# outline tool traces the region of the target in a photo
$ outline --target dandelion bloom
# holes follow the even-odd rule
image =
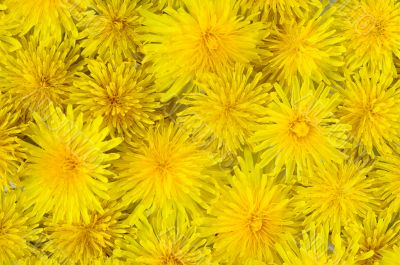
[[[345,154],[339,149],[348,147],[346,142],[347,134],[350,129],[348,125],[340,123],[338,119],[334,115],[340,102],[339,93],[330,94],[330,89],[326,87],[322,84],[315,90],[304,82],[300,88],[300,84],[295,84],[291,89],[292,92],[289,98],[283,91],[279,85],[275,85],[277,96],[275,100],[269,105],[264,118],[259,119],[262,125],[258,125],[253,136],[250,141],[255,143],[254,151],[262,151],[261,157],[262,164],[266,165],[273,161],[275,167],[275,171],[279,172],[282,167],[286,166],[286,176],[290,177],[293,173],[295,169],[299,177],[310,169],[313,164],[319,164],[332,161],[340,163],[345,157]]]
[[[109,60],[117,57],[131,60],[140,59],[139,53],[141,49],[140,28],[142,22],[142,18],[138,11],[140,8],[149,9],[151,5],[148,0],[93,0],[88,11],[85,12],[82,18],[77,25],[81,30],[79,38],[82,39],[81,44],[83,48],[82,54],[86,57],[92,57],[98,55],[104,59]]]
[[[116,138],[105,140],[108,135],[108,128],[100,129],[102,116],[90,121],[83,121],[82,113],[76,114],[70,105],[65,115],[61,110],[50,105],[49,110],[49,116],[40,117],[36,112],[33,117],[35,122],[30,124],[30,128],[27,134],[33,144],[25,142],[25,146],[29,155],[27,160],[25,185],[24,187],[37,214],[42,215],[48,212],[52,212],[52,218],[55,222],[63,220],[69,223],[77,221],[81,218],[85,221],[89,220],[88,210],[104,213],[99,199],[109,199],[108,190],[108,176],[112,174],[108,169],[110,161],[117,159],[120,155],[108,151],[116,147],[123,139]]]
[[[265,42],[265,48],[270,51],[270,56],[267,56],[263,61],[266,65],[263,71],[267,74],[270,81],[275,81],[291,86],[295,82],[301,82],[305,80],[311,80],[319,83],[323,81],[328,84],[335,83],[343,79],[339,68],[344,65],[344,59],[343,55],[346,50],[343,44],[344,39],[333,27],[335,21],[332,15],[333,9],[321,15],[322,10],[320,9],[311,15],[304,16],[297,20],[286,20],[281,26],[275,26],[270,35]]]
[[[279,260],[274,244],[283,241],[285,233],[292,233],[296,231],[295,226],[298,225],[289,195],[289,187],[279,183],[278,178],[271,175],[263,174],[259,164],[254,165],[251,153],[245,151],[245,158],[239,158],[239,166],[234,167],[235,175],[223,189],[219,200],[213,204],[208,212],[210,216],[201,219],[202,228],[201,232],[205,236],[215,236],[213,245],[215,260],[230,264],[245,264],[252,261],[275,262]]]
[[[208,74],[202,77],[197,91],[183,95],[185,96],[179,102],[188,107],[178,114],[178,121],[183,123],[186,128],[196,137],[199,143],[208,143],[209,147],[212,151],[219,152],[223,156],[229,153],[236,154],[247,142],[247,138],[252,135],[252,127],[257,124],[257,120],[263,116],[263,111],[270,101],[269,90],[273,87],[269,84],[260,82],[262,73],[254,73],[252,68],[237,64],[233,69],[226,69],[217,74]]]
[[[209,171],[215,163],[209,154],[198,147],[184,130],[174,123],[161,122],[149,129],[146,135],[141,142],[136,148],[125,148],[120,159],[115,164],[117,172],[114,193],[116,197],[122,197],[122,204],[140,203],[139,207],[145,209],[157,210],[162,208],[167,205],[174,205],[182,211],[191,215],[198,215],[207,208],[211,201],[217,191],[214,187],[216,181],[211,178]]]
[[[105,261],[108,257],[112,256],[113,251],[117,248],[116,241],[126,236],[135,235],[135,229],[124,223],[127,214],[121,211],[125,210],[114,203],[103,204],[104,212],[100,214],[95,212],[91,213],[88,221],[80,220],[72,223],[58,222],[57,223],[49,221],[46,224],[47,241],[44,243],[43,250],[53,253],[53,258],[57,259],[59,263],[72,262],[83,265],[88,264],[92,264],[96,260],[101,260]],[[102,264],[108,264],[106,262]]]
[[[259,22],[253,22],[249,19],[239,16],[233,0],[209,1],[191,0],[185,2],[185,7],[177,10],[170,8],[164,9],[162,16],[143,11],[145,36],[143,36],[147,42],[144,47],[145,61],[152,62],[157,79],[156,83],[159,90],[166,92],[161,100],[166,101],[179,93],[191,80],[196,78],[198,74],[211,71],[215,71],[225,66],[233,66],[235,62],[246,63],[259,59],[259,51],[257,47],[261,40],[265,36],[264,25]]]
[[[21,115],[23,120],[30,120],[32,112],[37,112],[43,115],[47,114],[48,105],[52,104],[59,107],[64,107],[75,75],[81,69],[82,63],[77,61],[79,57],[79,49],[72,43],[68,40],[60,42],[54,40],[50,43],[46,44],[35,38],[22,39],[22,48],[13,53],[7,53],[0,64],[3,68],[0,72],[0,77],[2,81],[0,85],[0,91],[9,93],[14,101],[14,104],[21,109]]]
[[[312,174],[307,177],[307,183],[296,188],[295,200],[298,202],[297,206],[297,210],[306,216],[304,222],[305,227],[314,222],[318,226],[323,226],[329,231],[340,233],[341,229],[351,221],[357,220],[362,221],[370,210],[378,210],[380,204],[378,200],[373,194],[377,191],[375,179],[367,175],[371,172],[373,167],[368,165],[368,161],[356,161],[352,158],[340,164],[330,163],[320,167],[315,167]]]
[[[154,120],[159,119],[161,115],[156,111],[160,107],[159,98],[159,94],[155,92],[153,79],[152,75],[147,74],[145,69],[138,68],[135,62],[115,62],[106,63],[102,61],[88,60],[88,68],[91,74],[80,73],[71,90],[69,102],[75,105],[77,110],[83,112],[88,118],[103,117],[104,125],[108,127],[112,136],[123,136],[127,140],[133,137],[143,135],[146,127],[154,124]]]
[[[347,47],[346,59],[349,70],[354,70],[362,66],[368,67],[371,71],[375,72],[381,70],[389,74],[395,74],[395,69],[393,63],[393,57],[400,58],[400,3],[395,0],[382,0],[378,1],[372,0],[360,0],[342,4],[343,8],[337,12],[337,28],[346,39],[343,44]]]
[[[114,251],[115,255],[135,264],[151,265],[166,264],[178,265],[181,264],[191,264],[206,265],[211,264],[211,251],[206,245],[206,239],[201,238],[200,234],[196,231],[196,227],[179,217],[179,213],[171,210],[164,209],[151,217],[147,218],[143,216],[136,224],[137,234],[137,239],[131,238],[125,241],[121,248]]]
[[[343,87],[339,88],[343,100],[339,115],[342,122],[352,126],[351,135],[354,148],[358,148],[359,155],[366,153],[373,157],[377,154],[385,154],[392,153],[396,148],[397,144],[400,140],[398,133],[400,126],[400,108],[398,107],[400,103],[400,81],[387,76],[378,72],[370,72],[363,68],[359,73],[348,77],[345,82]]]

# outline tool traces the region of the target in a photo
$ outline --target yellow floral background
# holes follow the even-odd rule
[[[400,265],[400,0],[17,0],[0,0],[0,265],[78,264],[191,265]]]

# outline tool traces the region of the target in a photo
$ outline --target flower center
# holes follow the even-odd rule
[[[257,215],[253,214],[251,214],[250,218],[248,220],[249,225],[250,229],[253,233],[255,233],[261,230],[263,225],[263,219]]]
[[[40,88],[47,88],[51,86],[49,80],[50,79],[46,76],[42,76],[38,82]]]
[[[119,98],[118,96],[109,96],[108,98],[109,104],[115,106],[113,105],[118,105],[120,103]]]
[[[372,15],[363,15],[359,20],[357,24],[356,22],[356,29],[360,34],[365,35],[373,34],[374,35],[384,35],[385,33],[385,22],[380,19]]]
[[[112,27],[118,31],[123,30],[126,26],[126,21],[123,19],[118,18],[114,18],[112,21]]]
[[[307,122],[303,120],[298,120],[300,121],[295,121],[292,125],[290,129],[297,137],[302,138],[307,136],[310,130],[310,127]]]
[[[203,40],[205,44],[206,48],[207,46],[208,51],[212,52],[218,49],[220,45],[219,42],[218,37],[213,33],[209,31],[206,31],[203,35]]]
[[[367,102],[364,106],[364,110],[367,115],[374,115],[376,111],[375,110],[375,106],[374,102]]]
[[[157,161],[156,168],[157,171],[162,175],[166,175],[170,169],[171,167],[171,165],[169,161],[165,159],[166,160],[161,160]]]
[[[68,173],[75,173],[79,166],[79,161],[76,156],[75,156],[71,154],[66,156],[63,162],[62,167],[63,172]]]
[[[161,264],[164,265],[183,265],[183,264],[175,255],[171,254],[168,254],[164,256]]]

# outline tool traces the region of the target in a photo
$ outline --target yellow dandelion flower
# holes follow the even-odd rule
[[[346,79],[343,87],[339,89],[343,97],[343,101],[339,115],[342,121],[352,126],[352,135],[354,147],[358,147],[360,154],[366,153],[373,157],[378,153],[381,154],[392,153],[392,150],[400,140],[398,134],[398,130],[400,127],[400,108],[398,107],[400,103],[400,81],[395,82],[393,79],[377,72],[375,73],[362,69],[359,73]]]
[[[158,212],[155,216],[149,218],[143,217],[136,223],[137,231],[137,239],[125,240],[120,249],[115,250],[114,253],[117,257],[122,257],[133,264],[142,265],[157,265],[161,264],[176,265],[190,264],[203,265],[212,265],[209,248],[205,246],[206,242],[196,230],[196,227],[180,218],[179,213],[170,210]]]
[[[260,51],[257,47],[260,41],[265,35],[263,23],[257,22],[251,22],[250,18],[239,17],[233,0],[209,1],[191,0],[186,2],[185,8],[176,10],[169,8],[163,10],[164,14],[158,15],[143,11],[145,30],[148,34],[143,37],[147,43],[144,47],[145,61],[151,61],[154,65],[155,74],[157,78],[156,84],[160,91],[166,91],[162,100],[167,101],[181,91],[197,74],[217,70],[225,66],[233,66],[235,62],[248,63],[258,59]]]
[[[369,212],[362,223],[356,222],[346,228],[345,234],[348,239],[350,239],[361,234],[358,241],[359,249],[356,257],[359,261],[355,264],[360,265],[374,265],[379,263],[382,258],[382,255],[384,251],[400,243],[400,223],[390,214],[385,214],[377,217],[373,212]]]
[[[308,170],[312,164],[320,164],[324,162],[334,161],[340,163],[346,156],[339,150],[346,147],[346,135],[350,128],[346,125],[340,123],[334,114],[339,103],[339,95],[336,93],[331,94],[329,89],[322,84],[315,90],[309,88],[309,84],[303,83],[301,87],[297,82],[291,89],[292,93],[290,99],[286,96],[280,86],[276,84],[275,86],[278,96],[269,106],[265,118],[260,119],[264,124],[257,127],[254,136],[249,140],[256,143],[254,151],[262,151],[261,157],[263,166],[273,161],[275,165],[275,171],[279,172],[284,165],[286,166],[286,176],[290,177],[295,169],[297,169],[297,175],[301,176],[303,171]]]
[[[35,112],[33,116],[36,123],[31,123],[27,135],[35,145],[25,142],[28,155],[24,188],[34,206],[34,210],[39,216],[50,211],[55,222],[65,219],[68,222],[77,221],[81,216],[85,221],[89,221],[88,210],[92,210],[103,214],[103,210],[99,202],[100,198],[108,199],[108,176],[112,174],[107,168],[111,160],[117,159],[119,155],[115,153],[105,153],[118,145],[123,139],[117,138],[105,140],[108,134],[108,128],[100,130],[102,118],[98,117],[92,121],[84,122],[82,113],[76,115],[70,105],[65,116],[61,110],[50,105],[48,117],[41,117]]]
[[[400,3],[395,0],[382,0],[378,1],[372,0],[362,0],[358,1],[348,1],[348,3],[341,5],[344,7],[338,13],[337,28],[343,31],[341,33],[346,39],[344,44],[347,48],[347,61],[349,69],[355,69],[361,66],[368,66],[374,72],[381,70],[386,72],[395,74],[395,70],[393,64],[393,56],[400,58]]]
[[[214,203],[208,212],[210,217],[200,218],[202,229],[201,233],[206,237],[213,236],[214,257],[225,264],[244,264],[249,261],[258,262],[277,262],[279,259],[274,245],[283,240],[286,233],[295,233],[297,223],[294,210],[289,197],[289,188],[285,185],[279,183],[273,175],[263,174],[259,164],[254,165],[252,155],[246,151],[244,158],[239,157],[239,166],[234,167],[235,175],[224,189],[218,201]]]
[[[373,178],[366,176],[372,171],[372,166],[368,166],[367,161],[356,161],[351,159],[340,164],[331,163],[323,167],[316,167],[311,175],[307,177],[308,183],[296,188],[296,198],[298,211],[303,213],[306,216],[304,222],[305,228],[314,221],[317,226],[324,225],[329,231],[333,231],[339,234],[343,226],[347,225],[349,221],[362,220],[370,210],[376,210],[380,207],[378,199],[373,195],[376,190]]]
[[[80,38],[85,38],[80,42],[83,48],[82,55],[86,57],[91,56],[99,55],[104,59],[108,59],[116,57],[121,57],[127,59],[139,59],[139,55],[141,43],[138,37],[140,33],[140,27],[142,23],[142,18],[138,12],[138,8],[149,9],[151,5],[147,0],[93,0],[89,11],[87,11],[77,25],[81,29]]]
[[[280,264],[287,265],[337,265],[342,264],[351,265],[355,265],[356,256],[358,249],[358,237],[351,238],[349,242],[345,242],[339,235],[329,236],[329,232],[317,226],[312,222],[311,222],[308,229],[302,231],[302,235],[299,240],[296,240],[294,236],[288,235],[286,240],[282,243],[276,245],[276,248],[283,262]]]
[[[13,98],[15,103],[21,110],[22,120],[30,120],[32,112],[38,112],[43,115],[47,114],[48,105],[51,103],[56,106],[63,107],[66,100],[76,72],[80,69],[81,63],[77,62],[79,55],[79,51],[77,47],[73,47],[71,43],[67,40],[60,43],[55,41],[50,45],[46,45],[32,37],[29,41],[25,40],[22,41],[22,48],[15,52],[5,55],[1,63],[2,67],[0,74],[2,81],[0,85],[0,91],[9,93]]]
[[[397,155],[386,155],[384,156],[378,157],[375,163],[375,166],[377,169],[375,173],[377,181],[380,188],[377,191],[377,193],[384,202],[384,207],[390,211],[397,212],[400,210],[400,157]]]
[[[19,123],[19,112],[15,110],[15,108],[10,100],[4,95],[0,95],[0,107],[1,105],[0,114],[0,193],[3,189],[7,189],[14,185],[20,186],[19,179],[16,173],[24,158],[24,154],[19,142],[18,136],[25,127]]]
[[[110,257],[117,246],[116,241],[130,235],[134,236],[136,230],[124,223],[127,214],[122,213],[122,208],[114,202],[104,204],[104,212],[100,214],[94,212],[90,214],[89,220],[85,221],[81,219],[80,221],[69,224],[64,222],[55,223],[51,222],[46,223],[45,231],[48,235],[47,241],[43,245],[43,250],[53,254],[52,257],[57,259],[62,264],[96,264],[96,261],[105,261],[101,264],[113,264],[113,262],[106,263],[107,257]]]
[[[28,33],[33,29],[36,36],[39,36],[44,42],[50,40],[49,37],[54,38],[60,42],[65,33],[72,39],[76,39],[78,36],[78,31],[74,21],[74,16],[75,12],[85,7],[87,0],[5,0],[4,4],[8,7],[8,11],[16,21],[24,21],[19,26],[20,34],[24,35]]]
[[[253,74],[252,68],[237,64],[233,69],[227,69],[217,74],[210,74],[203,76],[199,86],[199,90],[195,92],[186,94],[179,102],[188,107],[178,114],[178,122],[182,122],[198,139],[200,143],[207,143],[212,151],[219,151],[223,155],[230,153],[236,154],[247,142],[248,137],[252,134],[251,128],[257,123],[257,119],[263,117],[263,111],[270,100],[268,92],[272,86],[269,84],[264,84],[260,82],[262,73],[257,73]]]
[[[302,80],[312,80],[318,83],[323,81],[328,84],[334,83],[343,79],[340,74],[340,68],[344,63],[343,55],[346,50],[342,43],[344,39],[333,27],[334,23],[334,18],[332,17],[333,7],[328,12],[321,14],[321,9],[316,12],[313,16],[309,15],[305,16],[298,20],[286,20],[280,27],[276,26],[267,39],[265,43],[266,48],[271,52],[265,59],[267,66],[263,69],[271,81],[278,81],[283,84],[288,84],[290,87],[295,81],[299,82]]]
[[[34,211],[30,211],[25,207],[26,199],[23,193],[18,190],[9,190],[5,192],[1,190],[0,195],[0,264],[12,264],[19,259],[26,257],[35,253],[34,241],[38,241],[41,230],[38,226],[38,220],[34,216]]]
[[[100,116],[104,118],[105,125],[109,127],[111,136],[123,136],[127,138],[143,134],[146,127],[154,123],[154,120],[159,118],[160,115],[155,112],[160,107],[159,96],[154,90],[153,85],[154,81],[152,76],[146,73],[144,69],[137,68],[135,62],[121,62],[105,63],[100,61],[90,60],[88,62],[89,75],[81,73],[79,78],[74,82],[74,86],[70,94],[70,103],[75,104],[78,111],[82,111],[87,117],[94,118]]]
[[[197,145],[193,143],[186,132],[177,125],[172,123],[168,124],[163,122],[149,129],[140,146],[133,150],[125,149],[119,160],[114,163],[119,173],[116,178],[114,194],[123,198],[121,204],[140,203],[143,208],[159,209],[167,205],[172,204],[191,215],[198,215],[202,209],[207,208],[215,192],[214,187],[215,181],[207,171],[214,163],[208,153],[199,149]]]
[[[399,246],[395,246],[391,249],[389,249],[382,251],[382,258],[381,265],[397,265],[400,259],[400,248]]]

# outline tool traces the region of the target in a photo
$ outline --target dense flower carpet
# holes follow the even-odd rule
[[[33,0],[0,0],[0,265],[104,264],[179,265],[400,265],[400,0]]]

